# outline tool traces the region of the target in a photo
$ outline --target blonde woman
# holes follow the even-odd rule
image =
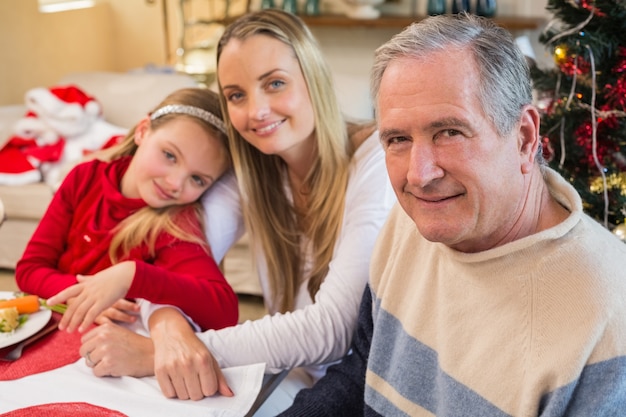
[[[139,308],[129,299],[140,298],[178,307],[203,329],[220,328],[235,324],[238,318],[237,299],[214,260],[203,233],[203,209],[199,198],[232,165],[217,94],[207,90],[191,88],[176,91],[166,98],[154,111],[139,122],[119,145],[76,167],[70,172],[55,195],[16,268],[16,279],[20,290],[46,298],[52,305],[72,299],[60,323],[60,329],[84,331],[93,322],[117,321],[134,322]],[[88,362],[97,363],[96,355],[86,355]]]
[[[265,362],[269,373],[292,368],[290,374],[256,415],[274,415],[290,404],[298,389],[310,386],[324,374],[327,364],[342,357],[348,349],[354,330],[360,300],[367,281],[369,260],[376,237],[395,199],[386,174],[383,152],[373,123],[349,124],[343,118],[336,98],[331,75],[313,36],[297,16],[275,9],[267,9],[244,16],[228,26],[218,45],[218,80],[241,202],[230,202],[231,210],[241,209],[254,254],[268,315],[227,329],[194,334],[159,312],[163,330],[151,333],[154,344],[139,340],[135,358],[109,358],[117,363],[107,371],[116,373],[141,361],[145,364],[144,374],[154,370],[166,396],[197,399],[217,392],[230,394],[218,368]],[[84,345],[85,349],[97,348],[115,338],[112,331],[99,328],[99,337],[94,336]],[[209,194],[204,207],[227,203],[226,192]]]

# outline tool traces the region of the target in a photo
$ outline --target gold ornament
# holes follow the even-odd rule
[[[564,63],[567,62],[568,53],[568,49],[566,45],[559,45],[555,47],[554,52],[554,59],[555,63],[559,65]]]
[[[612,233],[618,237],[621,241],[626,242],[626,224],[623,223],[618,225],[612,230]]]
[[[607,190],[619,190],[621,196],[626,196],[626,173],[622,172],[610,174],[606,178]],[[604,192],[604,183],[602,177],[596,177],[591,181],[590,186],[590,191],[595,193],[600,194]]]

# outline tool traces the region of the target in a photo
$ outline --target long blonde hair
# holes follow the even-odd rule
[[[144,207],[120,222],[112,232],[113,236],[109,250],[109,255],[113,264],[129,255],[131,250],[142,245],[146,245],[151,256],[155,256],[155,247],[157,238],[163,233],[167,233],[178,239],[200,244],[210,254],[210,250],[203,233],[203,227],[198,228],[197,224],[203,226],[204,218],[202,205],[199,200],[189,205],[170,206],[161,208]],[[179,105],[192,106],[209,112],[219,119],[223,120],[218,96],[215,92],[201,88],[184,88],[176,91],[167,96],[150,114],[169,105]],[[174,111],[150,120],[150,130],[156,130],[175,118],[182,117],[192,118],[210,135],[220,139],[226,150],[223,154],[230,158],[227,136],[214,125],[198,117]],[[135,140],[135,125],[119,144],[94,155],[98,159],[108,161],[135,154],[137,147]]]
[[[355,149],[348,137],[347,127],[336,99],[331,73],[312,34],[298,17],[277,9],[266,9],[245,15],[232,23],[227,27],[218,44],[217,56],[218,66],[222,51],[231,39],[244,39],[260,34],[273,37],[291,47],[300,65],[308,90],[314,113],[316,144],[316,156],[312,167],[303,183],[303,189],[308,191],[306,211],[297,212],[282,186],[286,162],[276,155],[265,155],[251,145],[232,127],[228,115],[225,97],[221,94],[220,99],[225,120],[229,128],[229,137],[234,166],[240,189],[245,222],[252,239],[259,242],[263,250],[275,304],[281,312],[293,310],[295,296],[303,279],[304,258],[300,247],[302,234],[311,240],[313,251],[313,263],[308,288],[312,300],[326,276],[342,223],[350,159]]]

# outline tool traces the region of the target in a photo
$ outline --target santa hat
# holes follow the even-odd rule
[[[96,100],[74,85],[67,85],[48,88],[38,87],[27,91],[25,98],[25,103],[29,113],[15,124],[14,133],[19,136],[38,138],[41,144],[51,144],[60,136],[72,136],[86,131],[96,119],[101,118],[102,114],[101,106]]]
[[[50,88],[34,88],[28,91],[25,96],[26,107],[39,116],[43,114],[52,115],[59,118],[64,118],[73,116],[82,117],[86,114],[94,116],[100,115],[101,111],[101,106],[96,100],[74,85],[58,86]]]

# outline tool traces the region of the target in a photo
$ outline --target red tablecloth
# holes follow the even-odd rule
[[[48,404],[29,407],[11,411],[6,413],[0,414],[0,417],[65,417],[73,416],[82,417],[129,417],[122,413],[101,407],[85,403],[58,403],[54,404]]]

